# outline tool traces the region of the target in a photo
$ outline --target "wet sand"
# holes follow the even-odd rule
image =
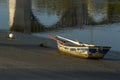
[[[61,55],[55,47],[55,42],[51,40],[44,38],[40,38],[25,34],[17,33],[15,33],[15,39],[11,40],[7,38],[7,36],[8,32],[2,31],[0,34],[0,80],[120,80],[120,54],[119,52],[111,51],[108,54],[104,59],[99,60],[85,59],[77,58],[72,56],[66,55]],[[42,47],[38,46],[42,43],[47,43],[47,46],[49,47]]]

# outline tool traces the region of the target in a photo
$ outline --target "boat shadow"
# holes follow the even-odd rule
[[[105,58],[102,60],[114,61],[120,61],[120,59],[110,58]]]
[[[103,59],[103,60],[116,61],[120,61],[120,52],[118,51],[110,51]]]
[[[115,54],[113,56],[113,53],[109,52],[111,53],[105,56],[105,57],[101,59],[91,58],[86,58],[88,59],[80,57],[68,54],[58,51],[58,54],[65,57],[68,57],[80,59],[91,60],[97,60],[110,61],[120,61],[120,55],[119,57],[120,53],[119,55]],[[116,56],[117,56],[117,57],[116,58]]]

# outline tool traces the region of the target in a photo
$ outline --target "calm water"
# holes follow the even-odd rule
[[[82,26],[78,26],[73,28],[65,28],[58,30],[50,31],[48,32],[36,33],[32,35],[39,36],[48,37],[48,35],[59,35],[72,39],[76,39],[81,41],[85,43],[90,43],[92,42],[93,44],[100,45],[112,46],[111,52],[112,51],[117,51],[120,55],[120,23],[113,23],[115,24],[99,25],[89,26],[83,25],[81,29],[80,27]],[[67,5],[65,1],[63,5],[63,3],[62,0],[32,0],[32,10],[34,14],[38,19],[41,24],[45,25],[45,27],[51,27],[49,26],[53,25],[58,22],[66,10],[67,10],[68,6],[62,7],[65,5]],[[9,23],[9,17],[8,4],[8,0],[0,0],[0,29],[7,29],[8,31],[9,27],[8,25]],[[100,11],[102,9],[100,9],[93,14],[88,14],[93,16],[91,17],[98,22],[100,21],[104,18],[105,19],[107,15],[105,14],[106,12],[106,8],[105,6],[104,10]],[[59,6],[59,7],[57,6],[58,4]],[[99,13],[98,15],[96,14]]]
[[[8,31],[9,27],[8,28],[9,21],[9,17],[8,13],[9,15],[8,4],[8,0],[0,0],[0,29],[7,29]]]

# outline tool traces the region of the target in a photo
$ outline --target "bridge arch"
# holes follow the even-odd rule
[[[28,33],[30,33],[31,29],[31,0],[9,0],[9,15],[10,21],[9,19],[10,23],[9,21],[10,30],[15,31],[23,32]]]
[[[10,30],[13,31],[25,32],[25,33],[36,32],[42,31],[48,28],[43,27],[45,26],[41,24],[37,19],[32,12],[31,7],[32,3],[31,5],[31,0],[9,0],[9,10],[10,14],[9,12],[10,18]],[[69,0],[69,3],[70,5],[68,9],[61,18],[56,24],[51,26],[51,30],[52,29],[59,27],[75,26],[79,25],[80,26],[84,24],[88,24],[92,22],[89,21],[92,21],[90,16],[89,15],[93,12],[94,14],[94,11],[88,11],[90,8],[95,7],[94,5],[92,6],[93,3],[90,3],[94,1],[95,0],[79,0],[73,1],[75,0]],[[107,10],[106,13],[107,15]]]

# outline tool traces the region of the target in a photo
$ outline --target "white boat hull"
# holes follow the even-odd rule
[[[66,54],[74,55],[75,56],[85,58],[103,58],[108,51],[110,48],[111,47],[100,47],[102,49],[101,52],[100,54],[100,50],[96,51],[96,52],[89,51],[93,49],[93,50],[96,49],[97,50],[97,48],[100,48],[96,46],[69,46],[62,44],[58,41],[57,40],[58,45],[58,49],[62,52]],[[106,53],[102,53],[102,50],[108,50],[106,52]],[[103,48],[104,48],[105,49],[103,49]]]

